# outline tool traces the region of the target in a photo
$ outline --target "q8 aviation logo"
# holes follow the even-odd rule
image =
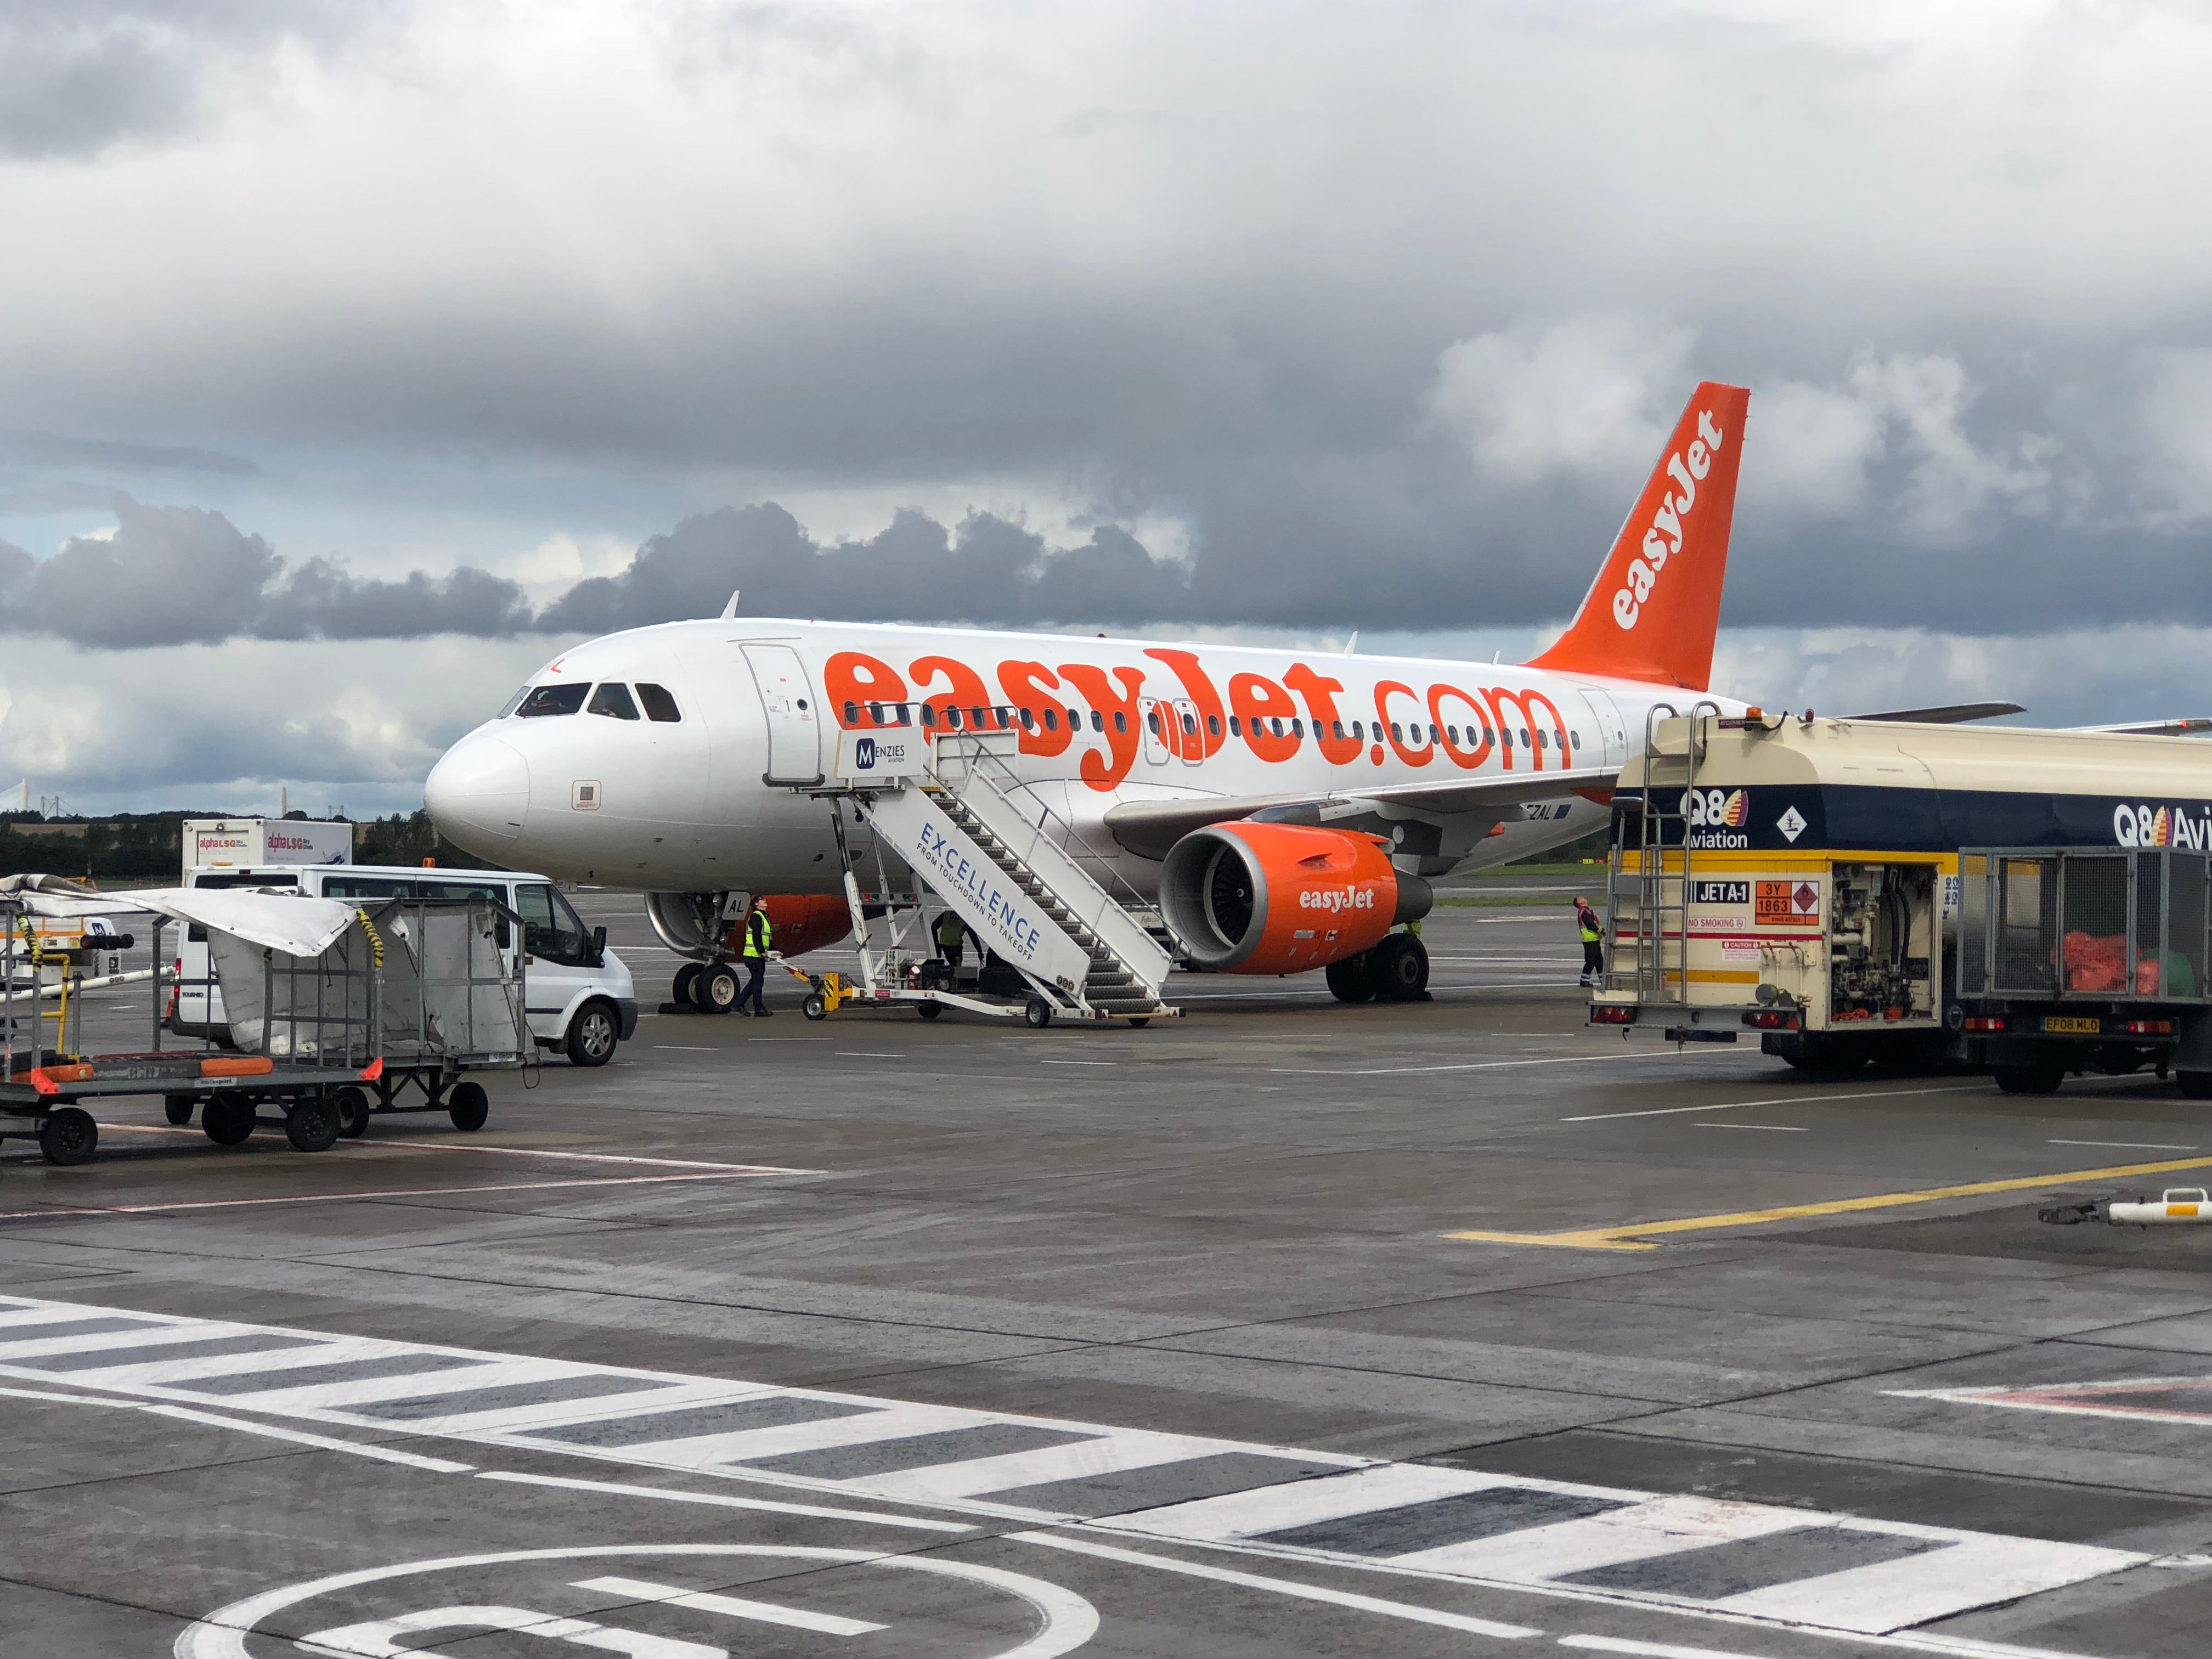
[[[1741,788],[1731,791],[1715,789],[1686,791],[1681,799],[1680,809],[1688,830],[1686,843],[1693,848],[1743,848],[1748,846],[1748,836],[1740,832],[1749,819],[1751,804],[1747,791]]]
[[[2115,807],[2112,820],[2115,842],[2125,848],[2157,848],[2172,846],[2191,850],[2212,850],[2212,812],[2201,806],[2192,809],[2178,806],[2121,804]]]

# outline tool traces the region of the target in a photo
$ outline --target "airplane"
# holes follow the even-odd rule
[[[426,807],[446,839],[492,862],[644,893],[655,929],[687,962],[675,994],[702,1006],[701,967],[730,953],[720,927],[732,894],[767,894],[786,956],[832,942],[848,930],[842,860],[820,785],[839,733],[856,728],[995,732],[1012,740],[1013,798],[1035,822],[1062,822],[1130,890],[1158,903],[1185,960],[1213,971],[1274,974],[1322,969],[1340,1000],[1409,1000],[1425,994],[1429,964],[1417,933],[1398,929],[1428,908],[1430,878],[1507,863],[1577,839],[1607,823],[1610,787],[1656,711],[1747,708],[1708,689],[1750,394],[1707,381],[1697,386],[1570,626],[1547,650],[1519,665],[1062,635],[737,617],[672,622],[609,635],[563,652],[440,760],[425,782]],[[1319,931],[1268,925],[1267,904],[1300,892],[1300,867],[1364,872],[1367,908]],[[1205,907],[1226,892],[1231,923]],[[852,852],[870,856],[865,827]]]

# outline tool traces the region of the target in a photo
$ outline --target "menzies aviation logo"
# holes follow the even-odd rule
[[[872,737],[861,737],[856,740],[854,747],[854,763],[859,769],[872,770],[877,763],[877,742]]]
[[[1751,805],[1747,790],[1725,791],[1716,789],[1687,791],[1681,798],[1680,809],[1690,832],[1686,839],[1690,847],[1705,848],[1741,848],[1748,847],[1748,836],[1737,832],[1749,821]]]
[[[2212,849],[2212,811],[2202,806],[2191,809],[2177,806],[2121,804],[2113,810],[2114,838],[2118,845],[2129,848],[2156,848],[2172,846],[2198,851]]]
[[[1669,455],[1666,471],[1680,488],[1680,493],[1663,489],[1650,526],[1643,538],[1640,557],[1632,558],[1612,600],[1613,615],[1622,629],[1633,629],[1668,559],[1680,552],[1685,540],[1684,524],[1698,497],[1697,484],[1708,476],[1713,458],[1723,447],[1726,434],[1714,423],[1711,412],[1700,410],[1698,419],[1699,438],[1682,451]]]

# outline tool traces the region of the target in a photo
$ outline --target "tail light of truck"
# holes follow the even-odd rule
[[[2148,1036],[2166,1036],[2173,1034],[2173,1022],[2167,1020],[2136,1019],[2123,1022],[2119,1029],[2127,1035]]]
[[[1965,1018],[1961,1029],[1967,1033],[1984,1033],[2002,1032],[2006,1028],[2006,1020],[2002,1017],[1969,1016]]]
[[[1742,1017],[1744,1025],[1762,1030],[1796,1030],[1800,1028],[1801,1016],[1794,1011],[1773,1010],[1757,1010],[1746,1012]]]
[[[1590,1012],[1590,1023],[1625,1025],[1634,1023],[1637,1011],[1632,1005],[1612,1004],[1594,1004]]]

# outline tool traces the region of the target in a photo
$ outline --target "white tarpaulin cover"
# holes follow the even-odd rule
[[[311,957],[318,956],[343,933],[356,915],[353,904],[278,890],[170,888],[102,895],[52,875],[0,877],[0,898],[15,900],[28,915],[58,919],[154,914],[196,923],[289,955]]]

